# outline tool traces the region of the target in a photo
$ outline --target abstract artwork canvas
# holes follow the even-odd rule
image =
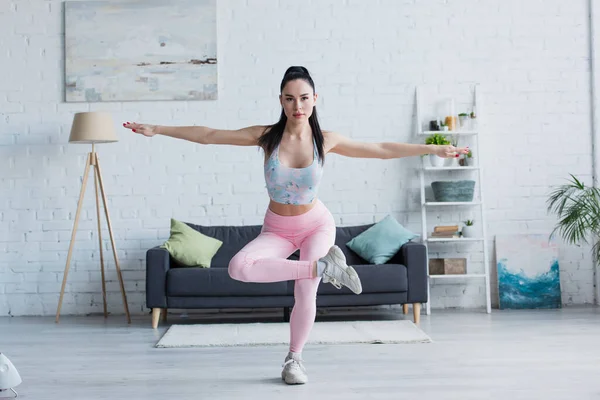
[[[65,90],[67,102],[137,101],[168,100],[216,100],[217,96],[216,0],[141,0],[137,1],[65,1]]]
[[[496,237],[496,253],[500,309],[561,308],[561,293],[557,244],[546,234],[519,234],[517,235],[500,235]]]

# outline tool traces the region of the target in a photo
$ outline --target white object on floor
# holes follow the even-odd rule
[[[240,324],[212,324],[172,325],[155,346],[159,348],[242,346],[284,345],[289,343],[289,323],[242,323]],[[354,343],[379,344],[426,343],[432,342],[431,338],[415,325],[412,321],[404,320],[392,321],[354,321],[332,322],[316,322],[309,337],[308,344],[350,344]]]
[[[8,358],[4,354],[0,353],[0,391],[10,390],[18,396],[14,388],[23,382],[17,370]]]

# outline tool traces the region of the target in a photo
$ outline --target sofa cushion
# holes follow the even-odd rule
[[[205,226],[188,223],[189,226],[206,235],[224,242],[214,256],[211,263],[211,268],[227,268],[231,259],[236,254],[248,243],[257,237],[261,233],[262,226],[258,225],[238,226]]]
[[[348,247],[370,263],[375,264],[385,264],[393,257],[404,244],[419,236],[404,228],[392,215],[388,215],[377,223],[352,239],[347,244]]]
[[[238,281],[233,279],[229,276],[227,268],[209,268],[192,267],[188,268],[170,268],[167,274],[167,296],[262,296],[287,295],[287,282],[263,283],[247,283]]]
[[[347,247],[346,243],[347,243],[353,238],[365,231],[369,228],[375,224],[368,224],[364,225],[355,226],[347,227],[336,227],[336,236],[335,243],[343,252],[346,257],[347,264],[354,266],[354,265],[369,264],[369,262],[361,257],[351,249]]]
[[[212,258],[221,246],[223,242],[203,234],[184,223],[171,218],[170,231],[170,237],[163,245],[173,258],[183,266],[198,266],[210,268]]]
[[[400,264],[389,264],[377,265],[368,264],[364,265],[354,265],[352,266],[357,272],[361,280],[363,290],[362,293],[377,293],[404,292],[408,290],[408,285],[407,270],[405,266]],[[321,282],[318,289],[317,295],[342,294],[352,293],[348,288],[344,287],[340,289],[335,288],[332,284]]]
[[[206,235],[222,241],[222,245],[213,258],[211,264],[211,268],[227,268],[232,257],[244,247],[248,243],[261,233],[262,225],[235,226],[205,226],[188,223],[186,224]],[[375,224],[366,224],[357,226],[345,227],[336,227],[336,237],[335,242],[345,254],[348,265],[355,265],[368,264],[370,263],[345,245],[355,237],[374,225]],[[288,259],[295,260],[299,260],[299,251],[295,251]]]

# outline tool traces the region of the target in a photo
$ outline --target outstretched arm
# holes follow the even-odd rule
[[[243,146],[253,146],[258,145],[258,139],[263,133],[266,127],[262,126],[252,126],[235,130],[222,130],[201,126],[165,126],[144,124],[132,123],[128,122],[123,124],[125,128],[130,129],[134,132],[146,136],[151,137],[157,134],[185,140],[201,144],[223,144]]]
[[[434,154],[444,158],[455,157],[459,155],[468,153],[469,149],[456,147],[449,145],[438,145],[412,144],[393,142],[369,143],[356,141],[334,132],[327,132],[326,136],[327,146],[330,152],[349,157],[362,158],[370,158],[389,159],[416,156],[428,154]]]

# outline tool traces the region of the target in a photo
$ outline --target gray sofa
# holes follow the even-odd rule
[[[234,280],[228,274],[229,261],[246,244],[259,235],[262,226],[203,226],[187,223],[191,227],[204,234],[220,240],[224,243],[211,261],[211,268],[193,267],[181,267],[164,248],[156,247],[147,250],[146,267],[146,306],[152,310],[152,327],[157,328],[160,316],[165,316],[168,308],[182,309],[265,308],[283,308],[284,320],[289,321],[290,308],[294,305],[293,291],[294,281],[270,283],[247,283]],[[374,224],[356,226],[336,228],[336,243],[345,254],[348,264],[354,267],[361,279],[363,291],[360,295],[355,295],[348,288],[337,289],[331,284],[320,283],[317,294],[317,307],[360,306],[402,304],[404,313],[408,313],[408,305],[413,304],[414,321],[418,324],[421,303],[427,302],[427,259],[425,246],[420,243],[410,242],[403,245],[398,252],[388,263],[381,265],[370,264],[344,245],[350,240]],[[288,258],[298,260],[298,251]]]

